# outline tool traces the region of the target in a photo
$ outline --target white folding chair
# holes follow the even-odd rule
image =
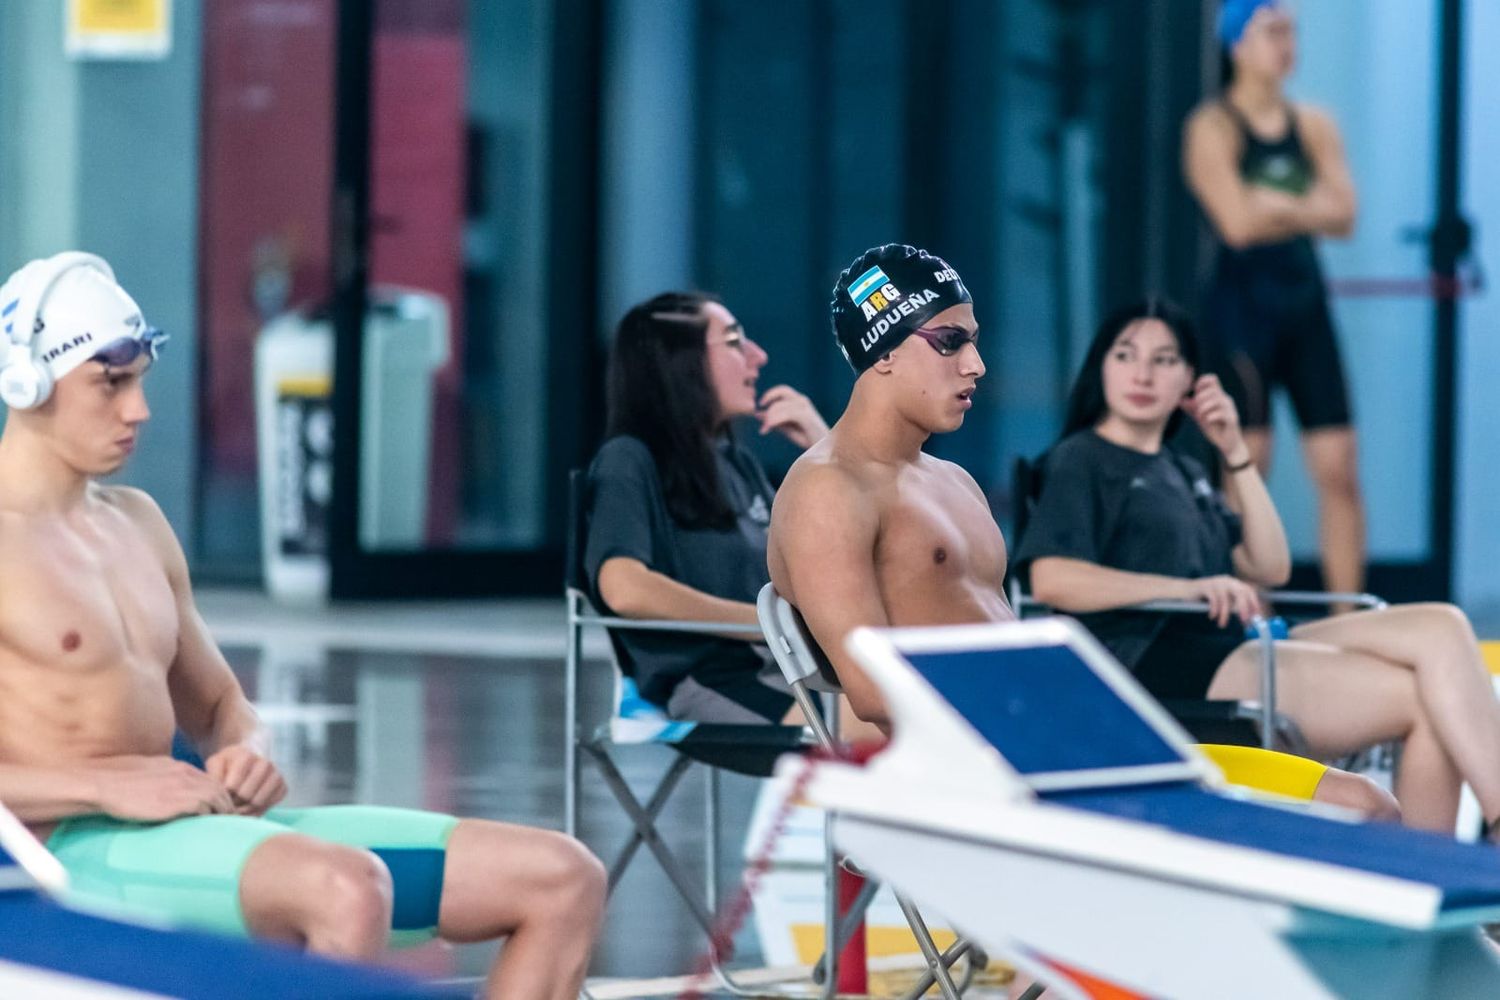
[[[837,756],[842,748],[838,737],[839,706],[837,677],[793,605],[779,595],[769,582],[758,594],[757,611],[763,633],[780,668],[823,751]],[[918,909],[900,893],[895,896],[928,966],[925,974],[904,996],[910,1000],[923,996],[935,982],[947,1000],[955,1000],[970,984],[977,969],[988,961],[974,945],[961,937],[945,951],[939,951]],[[837,967],[839,953],[861,923],[881,884],[869,876],[846,914],[839,916],[831,825],[825,814],[824,830],[827,859],[825,866],[825,950],[820,968],[825,999],[833,997],[838,978]],[[949,969],[967,955],[968,960],[963,978],[955,984]]]

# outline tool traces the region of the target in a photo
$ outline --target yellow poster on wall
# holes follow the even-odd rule
[[[68,0],[66,10],[65,47],[68,57],[87,59],[163,59],[171,52],[171,0]]]

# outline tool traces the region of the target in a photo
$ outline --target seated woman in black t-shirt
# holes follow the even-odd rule
[[[1260,658],[1242,630],[1261,605],[1258,589],[1283,585],[1291,569],[1288,545],[1279,517],[1247,449],[1234,404],[1213,375],[1197,375],[1197,345],[1187,316],[1169,304],[1154,299],[1112,315],[1100,326],[1072,391],[1064,434],[1046,461],[1041,495],[1017,554],[1038,599],[1083,621],[1157,697],[1252,699],[1259,696]],[[1395,791],[1409,825],[1452,832],[1462,781],[1473,786],[1493,837],[1500,810],[1500,710],[1471,626],[1461,610],[1448,604],[1424,603],[1346,614],[1297,626],[1277,647],[1278,707],[1296,721],[1317,755],[1336,758],[1391,739],[1404,743]],[[1195,421],[1222,461],[1223,491],[1213,489],[1202,466],[1163,447],[1185,415]],[[1154,615],[1120,610],[1136,604],[1162,599],[1207,601],[1207,618]]]
[[[758,625],[754,599],[767,580],[766,541],[773,490],[757,460],[734,437],[731,424],[739,418],[756,419],[761,433],[779,432],[804,449],[827,433],[827,426],[805,395],[783,384],[757,394],[757,380],[768,354],[746,335],[737,319],[713,297],[696,293],[664,293],[632,308],[620,322],[607,370],[608,439],[590,468],[590,514],[584,565],[596,597],[613,613],[626,617]],[[710,722],[751,723],[801,719],[768,651],[742,637],[620,631],[619,638],[644,697],[675,717]]]

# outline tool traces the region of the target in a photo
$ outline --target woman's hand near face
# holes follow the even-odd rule
[[[1193,394],[1182,400],[1182,409],[1195,420],[1205,436],[1221,454],[1228,465],[1239,465],[1251,456],[1244,439],[1236,406],[1216,375],[1206,374],[1196,380]]]
[[[781,433],[798,446],[805,449],[828,434],[828,427],[811,402],[805,395],[785,385],[778,385],[767,390],[759,399],[756,416],[760,423],[760,433],[764,435],[774,431]]]

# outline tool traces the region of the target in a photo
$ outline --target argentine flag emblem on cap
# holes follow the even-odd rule
[[[887,275],[879,266],[873,266],[849,286],[848,293],[853,303],[857,306],[863,303],[869,296],[889,282]]]

